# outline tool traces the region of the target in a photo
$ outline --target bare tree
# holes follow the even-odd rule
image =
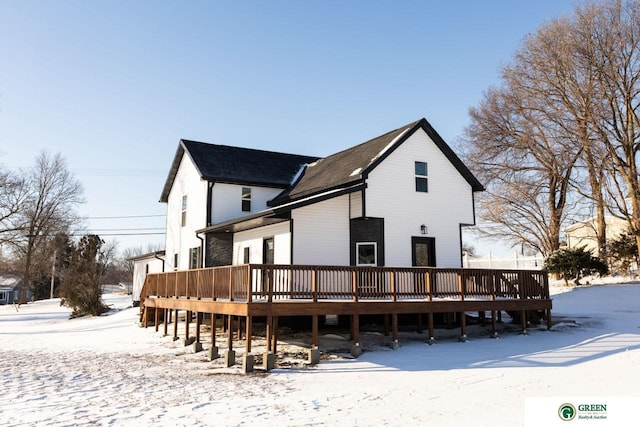
[[[23,279],[20,300],[21,304],[26,302],[27,292],[31,277],[34,257],[38,250],[50,240],[59,232],[66,232],[69,227],[77,218],[74,214],[73,208],[82,201],[83,187],[70,173],[62,156],[58,154],[52,156],[45,152],[41,152],[36,158],[34,167],[25,175],[23,183],[25,195],[16,214],[11,217],[11,228],[19,232],[11,242],[17,252],[23,259]]]
[[[585,31],[585,50],[581,53],[590,60],[591,69],[596,76],[603,107],[596,118],[594,129],[606,150],[607,189],[610,213],[627,220],[630,232],[636,237],[637,244],[640,248],[640,184],[638,162],[640,147],[640,9],[635,1],[610,0],[599,4],[595,4],[589,9],[578,9],[576,13],[579,19],[590,24],[589,31]]]
[[[547,253],[558,248],[560,226],[570,217],[583,215],[584,198],[595,210],[598,244],[601,257],[606,259],[606,209],[627,220],[640,246],[640,185],[637,162],[640,138],[640,122],[638,117],[640,106],[640,12],[637,2],[624,3],[620,0],[607,0],[577,7],[572,16],[554,20],[540,27],[536,33],[526,38],[511,64],[503,69],[501,88],[488,91],[481,105],[470,110],[471,124],[467,130],[471,147],[468,151],[470,162],[487,183],[486,202],[479,215],[497,226],[492,230],[497,236],[525,243]]]
[[[580,150],[568,150],[565,143],[567,138],[565,130],[554,119],[553,105],[549,106],[543,94],[514,79],[515,70],[507,68],[504,74],[506,83],[502,88],[489,90],[479,107],[470,109],[471,123],[467,130],[469,144],[466,155],[475,171],[486,184],[487,190],[482,196],[479,213],[482,219],[494,225],[490,231],[493,237],[511,241],[514,245],[522,244],[546,254],[558,248],[560,231],[569,194],[571,173],[580,155]]]

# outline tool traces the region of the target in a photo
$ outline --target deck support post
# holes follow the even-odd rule
[[[245,353],[248,354],[251,352],[252,341],[251,336],[252,338],[252,318],[251,316],[247,316],[245,320],[245,329],[246,327],[245,334],[246,341],[245,344]]]
[[[145,328],[148,328],[148,321],[149,313],[148,315],[149,309],[148,305],[144,307],[143,316],[143,320],[142,324],[143,324]]]
[[[211,317],[211,347],[209,350],[209,360],[213,360],[218,358],[219,356],[218,352],[218,348],[216,345],[216,314],[212,312]]]
[[[434,330],[434,316],[432,312],[428,313],[428,333],[429,337],[427,342],[430,346],[431,345],[435,343]]]
[[[395,350],[399,348],[398,335],[398,317],[397,313],[393,313],[391,316],[392,322],[392,339],[391,348]]]
[[[422,334],[423,332],[423,330],[422,313],[418,313],[417,316],[417,333]]]
[[[174,318],[173,337],[173,341],[177,341],[178,339],[178,311],[179,310],[175,309]]]
[[[193,344],[193,349],[195,353],[203,351],[203,347],[200,338],[200,332],[202,321],[202,315],[204,315],[200,312],[196,312],[196,334],[195,341]]]
[[[547,309],[546,311],[547,329],[548,330],[550,330],[552,326],[552,320],[551,313],[551,309]]]
[[[318,315],[312,315],[312,347],[318,347],[319,345],[318,323]]]
[[[263,369],[267,371],[272,371],[275,367],[275,355],[273,352],[267,351],[263,354]]]
[[[389,336],[389,316],[390,315],[386,314],[384,316],[384,336]]]
[[[314,314],[312,317],[312,346],[309,351],[308,358],[308,362],[313,365],[318,364],[320,361],[319,338],[318,331],[318,315]]]
[[[160,308],[156,307],[154,309],[154,324],[155,332],[158,332],[159,330],[159,309]]]
[[[492,338],[498,338],[497,325],[497,314],[496,310],[492,310],[491,314],[492,320]]]
[[[278,332],[278,326],[279,320],[278,316],[273,316],[272,336],[273,338],[272,346],[272,350],[274,354],[277,354],[277,350]]]
[[[267,352],[271,352],[272,350],[272,324],[273,320],[272,316],[267,316],[266,321],[265,333]]]
[[[461,335],[459,339],[460,342],[466,342],[467,338],[466,331],[466,317],[465,312],[461,312],[460,315],[460,323]]]
[[[527,319],[526,312],[527,311],[523,310],[521,312],[521,327],[522,329],[521,334],[523,335],[527,335]]]
[[[183,343],[185,347],[191,345],[195,340],[194,338],[190,337],[189,332],[190,323],[192,312],[188,310],[186,311],[185,312],[185,337],[183,341]]]
[[[356,358],[362,354],[362,350],[359,343],[359,314],[355,314],[351,316],[351,331],[352,339],[353,343],[351,349],[351,355]]]
[[[225,353],[225,366],[228,367],[235,365],[235,351],[233,351],[233,319],[231,315],[228,315],[227,318],[228,322],[227,341],[227,349]]]
[[[168,319],[170,311],[172,310],[166,308],[164,309],[163,310],[163,336],[168,336],[168,323],[169,319]]]

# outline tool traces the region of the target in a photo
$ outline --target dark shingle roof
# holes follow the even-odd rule
[[[187,140],[181,140],[163,190],[160,201],[167,202],[168,196],[183,155],[187,153],[194,163],[202,178],[211,181],[288,188],[302,167],[306,164],[316,161],[317,157],[304,156],[284,153],[212,144]]]
[[[472,187],[474,191],[482,191],[483,187],[428,122],[424,118],[414,122],[341,152],[329,156],[307,166],[302,176],[295,184],[272,201],[270,205],[275,206],[328,190],[343,187],[363,180],[371,170],[399,146],[418,129],[423,129]]]

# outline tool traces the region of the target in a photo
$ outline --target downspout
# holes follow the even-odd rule
[[[195,234],[197,239],[198,238],[201,242],[201,250],[200,254],[201,258],[200,263],[200,268],[204,268],[204,261],[205,257],[204,255],[205,243],[203,238],[199,236],[199,234],[197,231]]]
[[[157,252],[154,253],[154,258],[160,260],[162,263],[162,272],[165,272],[165,259],[159,257]]]

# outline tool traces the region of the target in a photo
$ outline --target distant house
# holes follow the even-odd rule
[[[326,158],[320,158],[181,140],[159,201],[167,204],[166,256],[165,271],[250,263],[373,266],[425,266],[462,267],[461,232],[463,227],[474,224],[474,192],[483,191],[482,185],[424,118]]]
[[[132,292],[135,307],[139,302],[139,297],[145,278],[148,273],[155,273],[164,272],[164,268],[165,260],[164,262],[165,250],[157,251],[130,258],[127,261],[133,261],[134,265],[132,291]]]
[[[569,248],[585,247],[587,250],[591,250],[594,255],[598,257],[599,251],[597,241],[597,234],[598,226],[595,216],[583,221],[577,222],[564,229],[566,237],[566,246]],[[605,216],[606,232],[606,241],[614,240],[622,234],[628,232],[628,225],[626,221],[616,217],[610,216]]]
[[[22,279],[20,276],[8,274],[0,274],[0,305],[11,304],[18,302],[20,298]],[[32,295],[30,290],[28,290],[27,295],[27,300],[30,301]]]

